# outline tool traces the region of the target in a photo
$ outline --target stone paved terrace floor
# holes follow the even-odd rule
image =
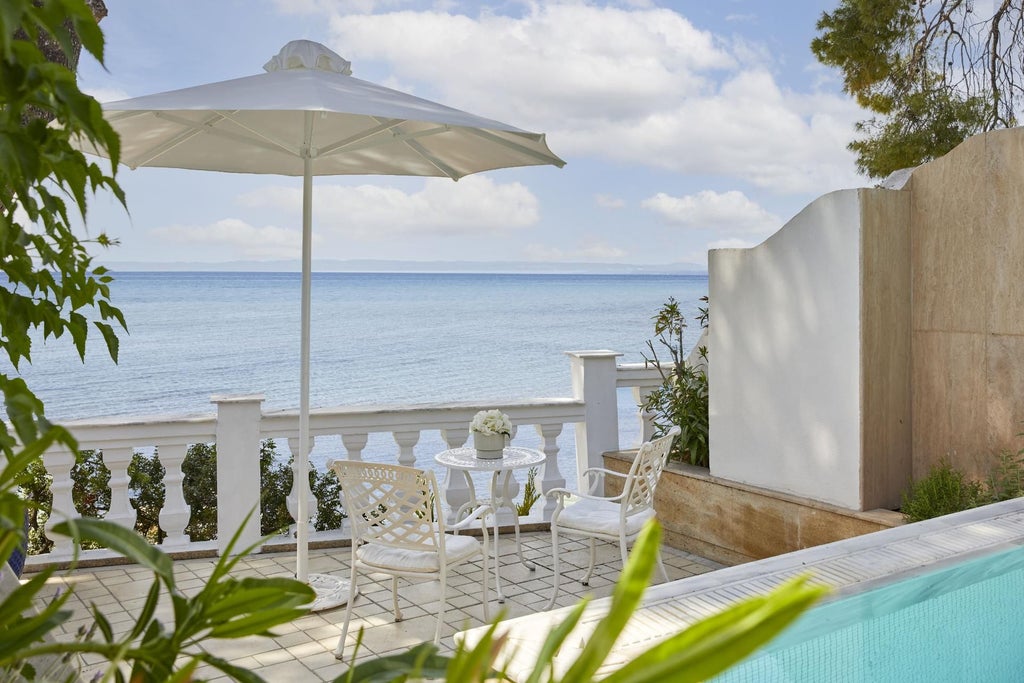
[[[344,618],[344,606],[306,616],[276,628],[277,638],[248,638],[210,643],[207,650],[234,663],[252,669],[269,681],[331,681],[348,667],[333,656]],[[395,624],[391,614],[390,580],[382,576],[380,583],[361,579],[349,637],[350,644],[360,625],[366,629],[359,661],[375,655],[392,654],[433,638],[439,583],[400,581],[399,592],[404,621]],[[68,604],[75,614],[64,626],[62,634],[74,633],[81,625],[92,626],[88,605],[94,602],[120,632],[126,632],[144,601],[151,582],[151,573],[135,564],[60,572],[50,579],[54,590],[74,586],[74,594]],[[503,607],[507,617],[518,617],[543,609],[550,595],[551,579],[550,535],[547,531],[523,534],[524,557],[538,565],[533,573],[518,563],[510,536],[502,535],[502,583],[507,600],[504,606],[497,603],[491,578],[491,618]],[[585,595],[601,598],[610,594],[621,567],[617,545],[598,543],[598,564],[588,588],[578,583],[586,568],[588,552],[585,542],[562,539],[563,574],[562,587],[556,607],[569,606]],[[448,587],[449,606],[442,632],[441,652],[451,652],[454,632],[482,624],[478,563],[457,567]],[[239,573],[257,576],[293,576],[294,553],[266,553],[243,560]],[[664,547],[663,558],[671,581],[722,567],[709,560]],[[175,564],[177,583],[184,592],[199,589],[212,570],[215,559],[178,560]],[[310,551],[310,572],[348,576],[348,547]],[[170,623],[168,606],[162,603],[158,614],[165,623]],[[86,660],[86,673],[97,662]],[[214,671],[203,672],[213,680],[228,680],[213,677]]]

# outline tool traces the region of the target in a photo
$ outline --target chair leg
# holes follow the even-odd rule
[[[481,560],[482,606],[483,616],[485,623],[490,621],[488,589],[488,561],[487,540],[485,535],[483,547],[483,552]]]
[[[346,643],[352,612],[353,605],[357,591],[356,586],[356,571],[353,565],[350,577],[350,587],[344,622],[343,629],[334,652],[335,659],[342,660],[344,656],[344,650]]]
[[[552,609],[555,603],[558,594],[560,581],[559,543],[558,538],[557,527],[553,521],[551,527],[553,558],[553,563],[552,594],[545,608],[545,611]]]
[[[623,571],[628,561],[628,545],[625,537],[620,535],[620,551],[622,563]]]
[[[592,576],[596,561],[596,544],[594,538],[589,538],[589,564],[587,572],[581,583],[584,586],[589,586],[589,581]]]
[[[446,611],[447,599],[446,583],[447,575],[447,571],[442,571],[440,577],[440,607],[439,607],[437,623],[435,628],[434,641],[435,645],[440,645],[441,629],[444,617]]]
[[[392,596],[393,600],[394,622],[400,622],[403,618],[399,608],[398,593],[397,589],[398,587],[398,576],[392,576]]]

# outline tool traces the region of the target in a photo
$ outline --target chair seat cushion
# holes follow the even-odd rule
[[[566,507],[557,519],[557,525],[560,529],[571,530],[587,533],[597,533],[617,537],[620,532],[620,503],[583,499]],[[655,516],[654,509],[647,509],[626,518],[626,535],[631,537],[639,533],[644,523]]]
[[[370,542],[359,547],[356,552],[357,560],[368,567],[386,570],[416,573],[436,573],[441,569],[437,552],[390,547]],[[480,552],[481,542],[473,536],[445,534],[448,566],[467,560]]]

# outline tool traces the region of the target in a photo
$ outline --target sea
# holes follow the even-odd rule
[[[708,289],[707,275],[643,274],[342,273],[324,271],[312,275],[311,338],[311,406],[318,407],[465,401],[493,402],[571,396],[570,366],[565,351],[607,349],[622,352],[621,362],[641,362],[654,335],[652,319],[669,296],[681,302],[691,321]],[[126,272],[113,272],[111,303],[122,310],[129,329],[121,337],[117,364],[109,358],[101,336],[91,333],[84,363],[67,338],[34,341],[31,365],[22,366],[20,373],[46,405],[46,415],[54,422],[106,417],[192,415],[214,412],[211,395],[261,392],[265,409],[297,409],[299,400],[300,274],[255,272]],[[620,396],[622,444],[629,447],[639,440],[639,425],[629,391]],[[687,347],[694,345],[701,330],[695,320],[687,330]],[[563,450],[572,439],[569,430],[559,439]],[[314,450],[311,461],[333,457]]]

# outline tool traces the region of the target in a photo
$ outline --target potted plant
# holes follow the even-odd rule
[[[697,349],[699,362],[692,363],[688,361],[689,354],[684,346],[684,332],[687,326],[686,318],[681,311],[679,302],[671,296],[653,319],[656,339],[647,341],[650,357],[644,356],[646,362],[656,364],[663,380],[662,385],[650,393],[642,405],[643,410],[651,414],[654,427],[654,437],[661,437],[677,424],[682,431],[673,444],[669,458],[707,468],[709,461],[708,424],[708,407],[707,348],[702,346]],[[705,329],[708,325],[708,296],[700,298],[705,306],[699,307],[696,321]],[[669,360],[663,362],[658,358],[657,347],[663,348],[669,354]]]
[[[502,457],[504,448],[511,437],[512,425],[509,417],[497,409],[478,411],[470,424],[470,428],[477,453],[477,457],[483,459],[498,459]]]

